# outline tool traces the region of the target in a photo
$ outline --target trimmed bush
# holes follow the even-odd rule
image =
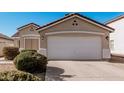
[[[30,51],[26,51],[28,52],[21,52],[14,60],[15,67],[19,70],[29,72],[45,72],[47,62],[47,58],[43,55],[40,54],[36,52]]]
[[[3,72],[0,72],[0,81],[39,81],[43,79],[40,79],[40,78],[29,73],[18,71],[7,71]]]
[[[3,54],[6,60],[13,60],[19,53],[19,48],[15,47],[4,47],[3,50]]]
[[[28,51],[37,52],[37,50],[26,49],[21,51],[22,52],[27,52]]]

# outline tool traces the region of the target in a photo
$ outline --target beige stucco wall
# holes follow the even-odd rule
[[[19,42],[20,38],[13,38],[14,40],[14,46],[19,48]]]
[[[11,40],[6,39],[2,38],[0,38],[0,56],[4,56],[3,55],[2,51],[4,47],[9,46],[14,46],[14,42]]]
[[[38,31],[35,30],[37,27],[33,25],[29,25],[31,26],[28,26],[20,30],[19,31],[19,38],[14,38],[14,42],[15,46],[18,46],[19,47],[18,43],[19,45],[19,39],[20,41],[20,49],[24,49],[25,45],[24,47],[24,39],[27,38],[32,38],[30,37],[35,38],[35,37],[39,38],[40,37],[34,36],[36,37],[32,36],[23,36],[26,35],[39,35]],[[35,29],[33,30],[35,31],[30,31],[31,28]]]
[[[40,36],[33,37],[35,36],[32,37],[35,38],[41,39],[40,40],[40,46],[39,46],[40,48],[39,53],[40,51],[45,55],[46,55],[47,45],[47,35],[44,34],[54,32],[60,32],[69,31],[71,32],[70,33],[56,34],[58,36],[74,36],[72,37],[78,36],[83,37],[96,36],[100,36],[102,41],[102,49],[103,49],[102,53],[104,57],[102,58],[106,58],[105,57],[107,58],[109,56],[110,58],[109,45],[109,40],[106,39],[107,36],[109,36],[109,31],[105,29],[93,24],[86,21],[77,17],[71,19],[69,19],[65,21],[53,26],[46,29],[40,31],[40,34],[37,32],[39,31],[34,30],[36,31],[30,31],[31,27],[32,27],[36,28],[33,26],[29,26],[19,31],[20,43],[20,48],[24,48],[24,39],[27,38],[32,38],[31,36],[28,36],[24,37],[24,35],[40,35]],[[72,33],[71,31],[82,31],[83,32],[83,31],[90,32],[101,33],[105,35],[99,35],[87,33],[83,34],[85,33]],[[18,39],[16,37],[15,41],[17,45],[18,43]],[[72,25],[73,23],[77,23],[78,25],[76,26]],[[73,21],[76,20],[76,22]],[[107,54],[107,57],[106,56]]]
[[[87,22],[83,20],[76,17],[71,19],[70,19],[54,26],[46,29],[40,32],[41,38],[41,48],[46,48],[47,46],[47,35],[46,37],[45,33],[57,32],[64,31],[85,31],[96,32],[100,33],[98,32],[103,33],[105,34],[104,36],[100,36],[102,39],[102,47],[105,49],[109,49],[109,40],[106,39],[106,36],[109,36],[109,31],[107,31],[107,30],[100,27]],[[91,34],[78,34],[71,33],[67,34],[61,34],[61,36],[94,36]],[[78,24],[78,26],[75,26],[71,25],[75,22],[73,21],[76,20]],[[44,40],[42,40],[42,37],[44,37]]]

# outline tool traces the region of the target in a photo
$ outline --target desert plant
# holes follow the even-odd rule
[[[0,81],[38,81],[42,80],[42,79],[36,76],[35,76],[32,74],[20,71],[6,71],[4,72],[0,72]]]
[[[5,58],[5,59],[9,60],[13,60],[19,53],[19,48],[15,47],[4,47],[3,50],[3,54]]]
[[[44,72],[46,68],[47,60],[47,58],[43,55],[40,54],[36,52],[30,51],[26,51],[28,52],[21,52],[14,60],[15,67],[19,70],[29,72]]]

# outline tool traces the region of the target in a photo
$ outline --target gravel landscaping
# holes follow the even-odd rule
[[[9,64],[0,64],[0,72],[5,71],[7,71],[16,70],[16,69],[12,63],[7,63]]]
[[[10,71],[17,70],[14,65],[13,62],[14,61],[7,61],[3,59],[5,58],[0,58],[0,72],[6,71]],[[32,73],[35,75],[41,78],[45,79],[45,73]]]
[[[0,72],[6,71],[10,71],[17,70],[14,65],[13,63],[10,63],[6,64],[0,64]],[[40,78],[46,79],[45,78],[45,73],[32,73],[35,75],[39,77]]]
[[[12,61],[3,60],[5,59],[2,57],[0,59],[0,72],[5,71],[17,70],[16,69],[14,66]]]

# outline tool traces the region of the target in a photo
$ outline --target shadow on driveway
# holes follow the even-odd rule
[[[45,80],[48,81],[64,81],[64,78],[71,78],[75,76],[76,75],[61,75],[65,72],[64,69],[56,67],[52,67],[48,66],[46,72]]]

